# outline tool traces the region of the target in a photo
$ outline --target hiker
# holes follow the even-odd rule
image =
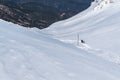
[[[81,43],[85,43],[85,41],[83,40],[81,40]]]

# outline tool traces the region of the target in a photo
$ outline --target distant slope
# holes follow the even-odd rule
[[[53,23],[58,21],[66,19],[84,10],[89,7],[91,2],[90,0],[86,1],[72,0],[62,0],[64,1],[58,0],[1,0],[0,3],[0,5],[4,5],[0,7],[0,19],[3,19],[7,21],[13,22],[13,23],[21,25],[27,27],[36,27],[42,29],[47,27]],[[4,6],[4,8],[3,10],[3,6]],[[6,10],[7,8],[7,12]]]
[[[11,2],[7,2],[3,4],[0,4],[0,18],[7,21],[13,22],[13,23],[21,25],[25,27],[36,27],[41,29],[46,27],[50,25],[52,23],[56,21],[58,21],[59,17],[58,10],[56,8],[48,6],[43,5],[45,4],[37,3],[33,3],[35,2],[30,3],[18,4]]]

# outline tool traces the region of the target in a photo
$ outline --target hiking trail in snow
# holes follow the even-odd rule
[[[78,46],[77,44],[77,47],[86,51],[90,53],[101,57],[112,62],[117,63],[115,64],[120,64],[120,56],[111,52],[99,49],[95,49],[91,47],[87,44],[82,43]]]

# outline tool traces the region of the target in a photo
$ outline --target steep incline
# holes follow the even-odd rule
[[[104,50],[111,53],[116,54],[117,54],[119,58],[120,54],[120,36],[119,38],[120,30],[120,0],[96,0],[96,1],[92,3],[91,7],[85,11],[67,20],[56,23],[52,25],[44,31],[46,31],[50,34],[56,38],[58,38],[65,41],[66,39],[66,42],[70,41],[72,43],[76,42],[78,33],[81,39],[85,40],[87,44],[89,44],[91,47]]]
[[[17,25],[0,20],[0,80],[119,80],[120,78],[120,67],[117,65],[113,63],[111,63],[101,58],[96,56],[89,52],[89,53],[83,50],[77,48],[72,45],[60,42],[60,41],[53,39],[47,35],[42,33],[37,29],[29,29],[21,27]]]

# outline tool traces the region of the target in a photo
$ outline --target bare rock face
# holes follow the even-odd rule
[[[28,18],[26,18],[30,16],[26,14],[17,9],[12,9],[7,6],[0,4],[0,18],[5,20],[8,21],[12,22],[16,24],[18,24],[24,26],[29,26],[30,25],[29,21],[31,20]],[[19,14],[19,15],[18,16],[18,14]]]
[[[5,20],[8,21],[13,22],[13,23],[21,25],[25,27],[36,27],[42,29],[47,27],[53,23],[57,21],[66,19],[70,17],[87,8],[90,4],[91,3],[84,3],[76,2],[73,0],[68,0],[64,1],[58,0],[54,0],[53,2],[49,2],[52,0],[49,0],[45,2],[45,0],[41,1],[43,0],[37,0],[37,2],[33,2],[33,0],[29,0],[25,2],[23,0],[19,0],[19,2],[16,1],[18,0],[3,0],[3,1],[1,0],[0,3],[0,18]]]
[[[15,5],[18,7],[5,6],[7,5],[0,4],[0,18],[5,20],[8,21],[12,22],[16,24],[17,24],[27,27],[37,27],[41,29],[46,27],[50,25],[52,23],[58,20],[58,18],[57,20],[58,16],[53,14],[52,15],[52,11],[50,14],[46,12],[47,13],[35,12],[36,11],[33,12],[26,9],[24,10],[25,9],[21,6],[19,6]],[[51,18],[51,22],[50,20]]]

